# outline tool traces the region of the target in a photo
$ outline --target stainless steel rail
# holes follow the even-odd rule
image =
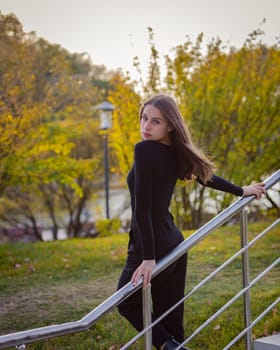
[[[212,272],[205,278],[201,281],[188,293],[179,301],[163,314],[156,320],[140,332],[133,338],[122,347],[121,350],[125,350],[126,349],[145,334],[145,332],[149,330],[153,327],[163,319],[178,306],[185,301],[202,287],[226,267],[233,262],[236,258],[242,254],[251,247],[259,240],[265,236],[269,231],[275,227],[280,224],[280,219],[278,219],[268,227],[262,232],[258,235],[247,245],[238,251],[231,257],[222,264],[215,270]],[[212,317],[212,319],[209,319],[194,332],[190,337],[185,340],[185,343],[189,341],[214,319],[217,317]],[[266,273],[279,263],[280,259],[277,259],[276,263],[274,262],[272,267],[267,268],[260,276],[260,279]],[[242,291],[246,292],[250,289],[247,288]],[[237,298],[243,294],[241,291]],[[234,299],[230,304],[236,300]],[[250,286],[254,284],[252,282]],[[247,328],[250,329],[250,327]]]
[[[86,331],[100,319],[109,312],[120,304],[124,300],[142,287],[142,280],[135,286],[129,283],[111,296],[81,319],[77,321],[56,325],[48,326],[1,336],[0,337],[0,349],[16,346],[24,349],[26,344],[72,333]],[[158,262],[153,273],[153,278],[166,268],[205,238],[212,232],[244,209],[248,204],[254,200],[254,196],[240,198],[226,209],[199,229],[173,250],[165,257]],[[280,169],[264,181],[267,190],[280,180]],[[139,333],[139,335],[148,331],[154,324],[147,326],[144,331]],[[244,293],[250,288],[251,283],[241,291]],[[151,337],[146,337],[146,342],[149,343]],[[150,345],[146,345],[146,350],[152,347]],[[189,341],[186,338],[185,342]]]

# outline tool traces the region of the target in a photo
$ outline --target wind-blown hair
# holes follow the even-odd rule
[[[165,118],[172,130],[170,136],[172,143],[175,147],[179,164],[179,178],[188,180],[196,177],[205,183],[211,179],[213,172],[215,168],[213,163],[205,156],[203,152],[196,147],[192,141],[191,133],[187,127],[176,103],[174,99],[169,96],[162,94],[158,94],[146,100],[140,108],[139,115],[140,113],[140,118],[146,105],[152,105],[160,110],[161,114]]]

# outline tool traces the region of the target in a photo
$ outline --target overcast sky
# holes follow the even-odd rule
[[[155,34],[155,44],[162,57],[166,54],[170,54],[170,49],[179,44],[183,44],[187,34],[194,41],[200,32],[204,32],[206,40],[219,36],[224,42],[229,41],[232,46],[241,47],[249,32],[257,28],[265,17],[267,21],[262,27],[266,34],[263,38],[264,43],[271,44],[276,42],[275,37],[280,35],[280,0],[119,0],[0,0],[0,9],[3,14],[14,13],[22,23],[25,31],[36,31],[37,35],[53,43],[58,43],[71,52],[85,52],[89,53],[94,64],[103,64],[109,69],[115,69],[120,67],[125,71],[129,71],[132,77],[135,73],[132,64],[134,56],[138,56],[144,73],[149,56],[148,34],[147,27],[152,27]]]

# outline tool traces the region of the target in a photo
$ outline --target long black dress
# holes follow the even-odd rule
[[[130,281],[133,273],[144,259],[159,259],[168,253],[184,239],[182,234],[174,223],[172,215],[169,211],[170,203],[178,177],[178,163],[175,148],[171,145],[166,145],[156,141],[143,141],[135,145],[134,158],[134,164],[128,175],[127,181],[130,193],[132,214],[127,261],[119,281],[118,289]],[[186,269],[186,256],[184,256],[152,280],[153,315],[153,319],[158,317],[180,299],[184,296]],[[153,344],[158,348],[172,336],[180,342],[184,340],[183,319],[183,303],[153,328]],[[119,312],[127,318],[138,331],[143,328],[142,307],[142,300],[141,291],[139,291],[119,305]],[[212,179],[207,182],[206,186],[241,196],[243,193],[243,189],[213,174]]]

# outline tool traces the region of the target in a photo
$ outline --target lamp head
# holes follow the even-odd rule
[[[112,112],[115,108],[114,105],[107,101],[104,101],[99,105],[95,108],[100,111],[100,129],[102,130],[106,130],[111,128],[112,126]]]

